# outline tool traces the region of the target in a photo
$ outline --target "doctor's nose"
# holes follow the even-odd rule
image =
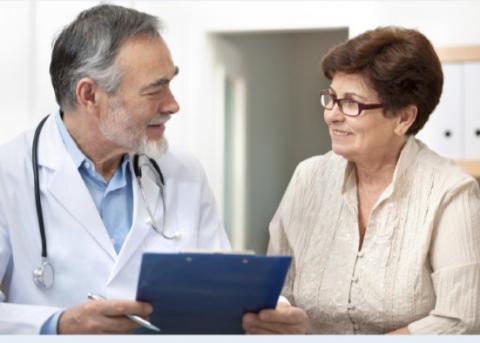
[[[164,115],[168,114],[169,115],[177,113],[180,109],[179,105],[174,96],[170,88],[167,88],[164,100],[162,102],[161,106],[159,110],[159,113]]]

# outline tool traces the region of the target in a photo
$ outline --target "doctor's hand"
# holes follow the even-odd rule
[[[297,307],[295,307],[285,303],[279,302],[277,305],[276,309],[266,309],[259,312],[258,314],[250,313],[245,314],[243,318],[243,328],[247,334],[303,334],[307,333],[308,327],[308,317],[305,311]]]
[[[58,324],[58,334],[125,334],[139,327],[136,323],[128,319],[125,315],[130,314],[139,316],[146,319],[153,309],[150,304],[141,302],[126,300],[90,300],[77,306],[66,309],[60,317]]]

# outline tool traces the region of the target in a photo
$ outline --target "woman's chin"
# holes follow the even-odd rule
[[[351,149],[350,148],[342,144],[338,144],[332,143],[332,151],[336,154],[341,156],[348,160],[352,153]]]

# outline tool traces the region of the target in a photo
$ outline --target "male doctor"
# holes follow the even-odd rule
[[[204,173],[198,162],[189,156],[168,151],[164,135],[165,123],[180,109],[170,89],[170,83],[179,72],[159,31],[159,22],[156,17],[130,9],[111,5],[100,5],[84,11],[61,32],[54,45],[50,68],[51,79],[60,110],[47,118],[42,127],[37,126],[38,143],[34,145],[34,130],[27,132],[0,148],[0,333],[126,333],[138,327],[125,314],[132,314],[147,318],[152,310],[151,305],[126,299],[134,299],[142,254],[146,251],[171,252],[195,248],[229,249],[229,244],[221,223]],[[111,300],[87,300],[87,293],[99,294]],[[38,198],[36,203],[34,174],[38,171]],[[44,240],[41,233],[39,216],[43,216]],[[33,167],[34,150],[39,152]]]

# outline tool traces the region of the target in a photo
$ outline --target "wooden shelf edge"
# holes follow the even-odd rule
[[[459,62],[476,61],[480,61],[480,45],[473,45],[469,46],[444,47],[435,48],[441,62]]]
[[[466,171],[471,175],[477,179],[480,179],[480,160],[456,160],[456,163],[459,165]]]

